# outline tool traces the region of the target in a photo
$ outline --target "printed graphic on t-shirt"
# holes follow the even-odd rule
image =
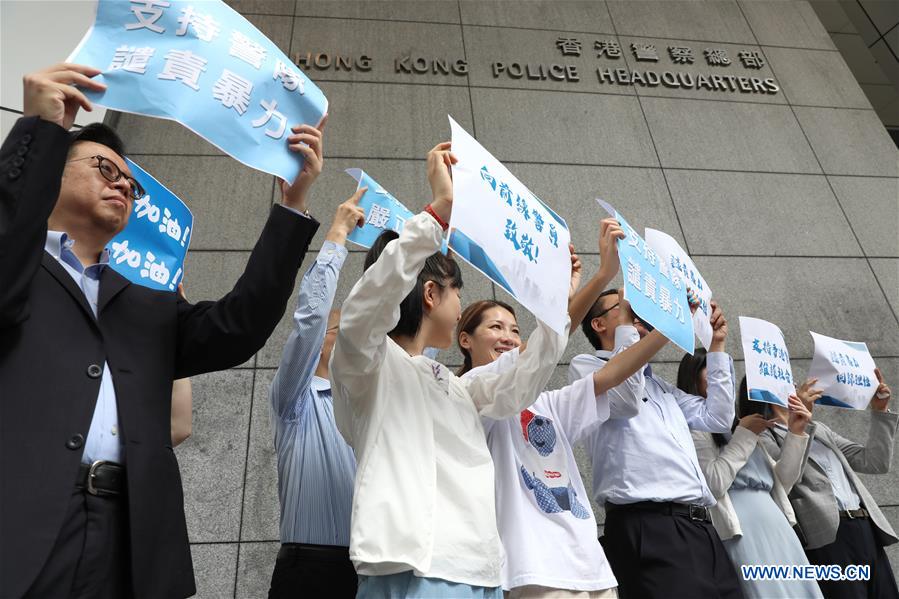
[[[552,420],[529,410],[523,410],[520,415],[521,432],[524,443],[518,454],[523,463],[518,466],[526,488],[532,492],[539,508],[546,513],[556,513],[568,511],[578,519],[589,519],[589,512],[579,501],[567,473],[566,457],[563,451],[555,451],[557,434]]]

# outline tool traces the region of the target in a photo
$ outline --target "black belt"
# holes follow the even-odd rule
[[[80,464],[75,487],[79,489],[84,489],[90,494],[99,496],[124,494],[126,487],[125,469],[122,465],[112,462],[99,460],[89,464]]]
[[[696,521],[711,522],[710,511],[706,506],[691,504],[684,504],[673,502],[661,502],[643,501],[629,504],[615,504],[607,502],[605,505],[606,512],[629,510],[650,511],[675,516],[684,516]]]
[[[841,518],[848,519],[865,519],[869,518],[869,514],[867,510],[863,508],[861,508],[854,510],[843,510],[839,512]]]
[[[338,560],[349,560],[349,548],[344,546],[319,545],[299,543],[283,543],[280,548],[278,554],[277,559],[281,560],[293,557],[299,557]]]

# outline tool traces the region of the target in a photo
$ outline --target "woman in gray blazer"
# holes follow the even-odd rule
[[[899,597],[899,590],[884,547],[899,541],[895,532],[856,473],[884,474],[890,471],[895,436],[899,415],[888,410],[891,394],[878,369],[877,374],[879,385],[870,403],[870,425],[867,443],[863,445],[842,437],[820,422],[811,433],[809,459],[789,496],[798,521],[806,553],[812,564],[840,566],[844,574],[855,577],[855,566],[869,566],[869,573],[858,572],[864,580],[818,580],[826,598],[856,598],[860,597],[892,599]],[[778,427],[761,437],[762,444],[771,456],[777,459],[786,448],[784,432]]]

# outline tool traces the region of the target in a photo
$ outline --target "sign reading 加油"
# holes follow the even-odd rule
[[[291,127],[300,124],[318,125],[329,105],[322,91],[267,38],[237,12],[219,0],[192,2],[177,0],[98,0],[96,21],[67,61],[96,67],[103,72],[96,79],[109,87],[103,92],[84,91],[90,100],[112,109],[178,121],[246,165],[293,182],[303,165],[299,154],[289,152],[287,141]]]
[[[181,200],[149,174],[131,160],[126,159],[134,177],[146,191],[144,196],[134,201],[130,218],[124,230],[112,239],[109,246],[109,263],[111,267],[133,283],[164,291],[174,291],[183,277],[184,259],[189,247],[193,224],[193,214]]]

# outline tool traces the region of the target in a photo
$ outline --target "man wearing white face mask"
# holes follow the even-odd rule
[[[619,584],[619,594],[623,599],[668,598],[674,589],[683,596],[710,598],[742,597],[737,574],[712,524],[707,508],[715,503],[698,462],[689,429],[717,432],[729,432],[734,415],[734,380],[730,357],[724,352],[728,326],[719,307],[712,301],[713,340],[707,360],[708,399],[687,394],[654,375],[650,366],[645,369],[645,395],[639,413],[632,418],[607,420],[584,437],[593,465],[593,497],[606,508],[606,522],[601,542]],[[569,368],[569,383],[605,365],[615,345],[618,315],[617,293],[606,292],[598,299],[583,322],[583,331],[597,352],[574,357]],[[650,328],[636,318],[633,323],[642,338]]]

